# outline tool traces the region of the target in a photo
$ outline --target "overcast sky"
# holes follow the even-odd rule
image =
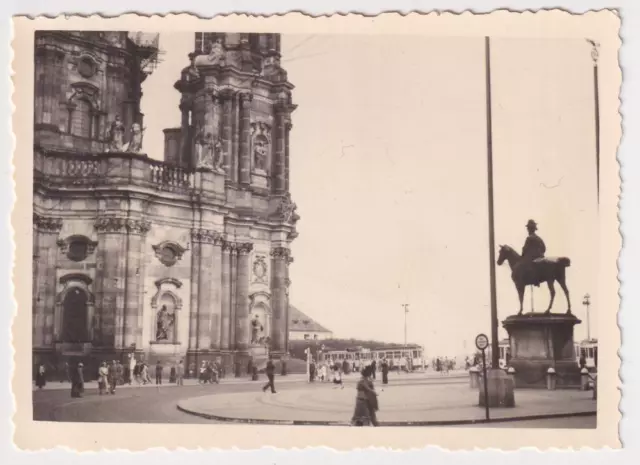
[[[403,303],[409,303],[408,340],[426,345],[429,356],[459,354],[472,348],[476,333],[490,333],[484,39],[403,36],[313,35],[285,35],[282,39],[283,64],[296,88],[292,97],[299,106],[294,114],[291,136],[291,191],[301,217],[298,237],[292,245],[295,261],[291,266],[291,302],[341,337],[372,338],[393,342],[403,342]],[[526,236],[525,224],[530,217],[537,221],[549,256],[569,256],[568,285],[572,295],[574,313],[584,320],[583,294],[592,294],[591,335],[597,337],[597,226],[593,82],[590,49],[584,40],[496,40],[492,41],[492,75],[496,242],[521,248]],[[180,126],[179,94],[173,87],[193,47],[193,33],[174,32],[160,35],[165,59],[143,85],[147,154],[160,160],[163,155],[163,128]],[[506,265],[497,269],[498,307],[500,320],[518,310],[517,296]],[[545,286],[534,291],[535,310],[545,310],[550,296]],[[555,311],[566,311],[566,302],[558,285]],[[576,329],[576,340],[586,337],[586,322]],[[527,291],[525,312],[532,306]]]

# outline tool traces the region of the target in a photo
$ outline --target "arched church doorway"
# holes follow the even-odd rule
[[[84,342],[88,341],[87,322],[88,313],[87,309],[88,297],[84,290],[77,288],[73,288],[68,291],[63,300],[63,321],[62,342]]]

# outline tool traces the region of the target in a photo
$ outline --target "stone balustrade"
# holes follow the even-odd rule
[[[144,155],[123,153],[88,153],[41,151],[36,149],[34,155],[34,181],[51,186],[89,186],[132,185],[179,193],[188,193],[194,188],[194,173],[173,165],[150,159]]]

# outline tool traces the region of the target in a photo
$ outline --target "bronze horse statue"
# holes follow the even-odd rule
[[[545,313],[550,313],[552,308],[556,292],[554,286],[556,280],[563,290],[567,300],[568,307],[567,314],[571,314],[571,305],[569,291],[566,285],[566,268],[570,266],[570,260],[568,257],[548,258],[547,257],[536,259],[532,261],[523,261],[522,257],[511,247],[507,245],[501,245],[499,248],[499,254],[497,264],[502,265],[506,259],[512,271],[512,279],[518,293],[520,305],[519,315],[523,313],[523,301],[525,289],[527,285],[533,285],[538,286],[545,281],[549,287],[550,295],[550,300],[549,305]]]

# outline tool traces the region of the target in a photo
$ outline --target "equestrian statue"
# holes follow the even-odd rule
[[[570,266],[570,259],[566,257],[545,257],[546,247],[543,240],[536,233],[538,224],[533,220],[529,220],[526,226],[529,234],[525,241],[521,255],[509,245],[500,245],[497,264],[501,265],[507,260],[512,272],[511,276],[519,296],[520,307],[518,315],[523,314],[523,301],[526,285],[538,286],[546,281],[550,292],[550,300],[549,305],[545,313],[550,314],[556,294],[554,284],[556,280],[564,292],[567,300],[568,309],[566,313],[571,315],[571,305],[569,293],[566,283],[566,268]]]

